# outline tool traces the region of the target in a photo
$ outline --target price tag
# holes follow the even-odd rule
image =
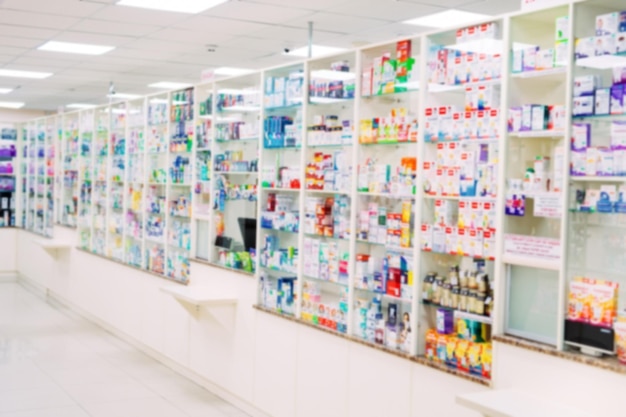
[[[504,238],[504,251],[506,255],[519,256],[544,260],[557,261],[561,258],[561,242],[557,239],[529,236],[507,234]]]
[[[543,194],[535,196],[534,203],[534,211],[533,213],[535,217],[556,218],[560,218],[563,214],[561,203],[561,194]]]

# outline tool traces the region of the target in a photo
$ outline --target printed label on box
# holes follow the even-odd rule
[[[539,194],[535,196],[534,205],[534,211],[533,213],[535,217],[556,218],[562,217],[563,213],[561,203],[561,195],[557,193],[551,193],[549,194]]]
[[[555,239],[531,236],[507,234],[504,238],[504,253],[507,255],[520,256],[552,261],[558,261],[561,257],[561,244],[559,239]]]

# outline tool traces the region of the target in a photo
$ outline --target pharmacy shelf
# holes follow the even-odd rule
[[[197,307],[235,306],[238,302],[238,298],[234,295],[222,293],[211,288],[207,287],[200,287],[192,286],[188,287],[174,286],[168,286],[166,287],[160,287],[161,291],[170,295],[179,300]]]
[[[455,319],[464,319],[480,323],[491,325],[493,324],[493,319],[490,317],[471,313],[462,311],[449,307],[442,306],[431,302],[426,300],[422,300],[422,304],[426,306],[432,307],[437,309],[441,309],[453,312]]]
[[[570,181],[575,182],[579,182],[602,183],[621,183],[626,182],[626,176],[622,177],[610,176],[570,176]]]
[[[520,72],[521,73],[514,73],[510,76],[515,79],[528,79],[535,80],[539,78],[543,80],[559,81],[560,82],[564,81],[564,77],[567,73],[567,67],[561,66],[563,67],[559,67],[548,69]]]
[[[357,195],[361,197],[376,197],[392,199],[415,199],[416,197],[415,195],[411,195],[393,194],[387,193],[365,192],[358,192]]]

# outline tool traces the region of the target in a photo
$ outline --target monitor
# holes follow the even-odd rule
[[[238,221],[244,244],[245,250],[250,252],[252,248],[256,250],[257,228],[257,218],[238,218]]]

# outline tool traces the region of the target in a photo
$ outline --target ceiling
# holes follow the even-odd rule
[[[0,95],[0,101],[23,101],[29,109],[54,110],[70,103],[105,103],[110,80],[114,82],[117,93],[149,94],[157,91],[146,86],[151,83],[162,81],[198,83],[202,69],[225,66],[256,69],[287,63],[294,58],[282,55],[283,48],[304,47],[308,41],[307,23],[313,20],[315,27],[314,40],[316,44],[349,48],[418,33],[424,29],[399,22],[451,8],[495,15],[519,9],[519,0],[233,0],[196,15],[115,6],[116,0],[0,0],[0,68],[52,72],[53,76],[43,80],[0,78],[0,87],[20,87],[8,95]],[[38,47],[49,40],[116,46],[112,52],[101,56],[91,56],[38,51]]]

